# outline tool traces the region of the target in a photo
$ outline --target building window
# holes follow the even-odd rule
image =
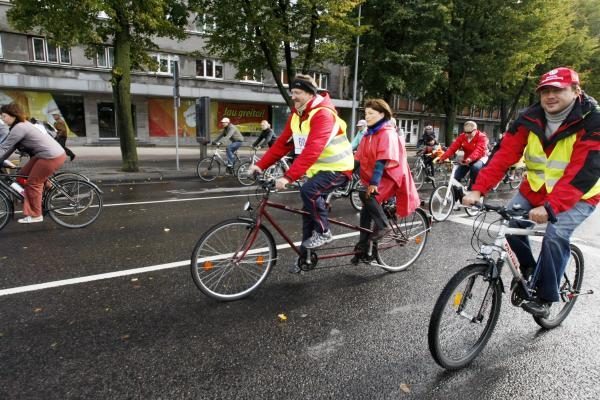
[[[262,83],[262,73],[258,71],[253,69],[253,70],[248,71],[244,74],[242,76],[241,80],[247,82]]]
[[[157,74],[172,75],[174,67],[174,62],[177,58],[177,56],[166,54],[160,53],[156,53],[153,57],[155,58],[158,64],[158,69],[155,71]]]
[[[70,49],[57,46],[48,42],[45,38],[35,37],[31,38],[31,42],[33,53],[33,61],[66,64],[71,64]]]
[[[112,68],[114,64],[114,48],[112,47],[104,47],[101,51],[97,52],[97,66],[103,68]]]
[[[318,89],[324,90],[328,90],[328,74],[324,73],[314,72],[309,74],[315,79]]]
[[[205,14],[197,15],[194,21],[194,30],[192,31],[202,34],[204,34],[216,29],[216,22],[209,17]]]
[[[197,59],[196,62],[196,76],[199,77],[221,79],[223,79],[223,65],[219,62],[215,60],[207,59]]]
[[[284,86],[288,86],[289,84],[289,80],[288,75],[286,70],[282,69],[281,72],[280,77],[281,81]]]

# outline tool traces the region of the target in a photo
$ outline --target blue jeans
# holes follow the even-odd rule
[[[235,162],[235,158],[234,155],[237,150],[242,146],[243,142],[232,142],[227,146],[226,151],[229,166],[233,166]]]
[[[558,288],[570,256],[570,239],[574,230],[588,217],[593,213],[595,207],[583,201],[579,201],[574,207],[569,210],[557,214],[557,222],[553,224],[549,222],[543,240],[540,254],[536,263],[532,254],[530,244],[527,236],[507,235],[507,239],[521,264],[521,271],[535,271],[533,279],[537,288],[537,294],[540,299],[550,302],[559,302],[559,295]],[[524,211],[528,211],[534,207],[519,192],[509,203],[507,207],[511,208],[518,203]],[[517,227],[527,227],[524,222],[514,221],[510,226]]]
[[[470,181],[469,185],[468,190],[471,190],[471,186],[475,181],[479,172],[484,165],[484,163],[480,160],[478,160],[469,165],[460,165],[455,172],[454,177],[457,181],[461,181],[465,177],[467,173],[470,173]]]
[[[322,171],[314,175],[305,182],[300,189],[300,192],[303,203],[303,210],[308,212],[310,215],[303,215],[303,241],[312,236],[312,232],[315,231],[322,233],[329,230],[328,213],[327,207],[325,203],[325,197],[337,187],[342,185],[347,182],[348,178],[342,172]]]

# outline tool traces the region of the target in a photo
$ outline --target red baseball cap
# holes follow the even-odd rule
[[[561,88],[565,88],[570,86],[574,84],[580,84],[578,73],[573,70],[565,67],[559,67],[548,72],[542,75],[538,84],[536,91],[545,86],[551,86]]]

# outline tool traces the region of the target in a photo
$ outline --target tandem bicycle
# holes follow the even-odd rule
[[[253,208],[248,200],[244,207],[248,215],[226,220],[209,228],[196,243],[191,256],[191,273],[196,286],[207,296],[220,301],[230,301],[244,298],[256,290],[265,280],[278,260],[277,248],[272,232],[266,227],[266,221],[276,230],[298,256],[296,266],[302,271],[314,270],[320,260],[354,256],[360,253],[356,250],[349,250],[348,246],[302,251],[303,247],[296,246],[268,209],[276,209],[299,215],[309,215],[306,211],[270,200],[271,194],[275,192],[275,179],[258,178],[258,182],[264,193],[257,206]],[[419,208],[407,217],[401,218],[396,216],[394,203],[383,205],[390,222],[391,231],[377,242],[370,242],[367,254],[361,261],[391,272],[396,272],[404,270],[414,263],[423,251],[431,228],[430,220],[426,213]],[[361,232],[372,233],[372,230],[338,220],[330,217],[329,224],[347,228],[357,233]]]

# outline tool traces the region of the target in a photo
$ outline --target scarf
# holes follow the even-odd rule
[[[364,135],[365,136],[369,136],[374,134],[389,121],[388,119],[384,118],[383,118],[380,120],[372,126],[369,126],[367,130]]]

